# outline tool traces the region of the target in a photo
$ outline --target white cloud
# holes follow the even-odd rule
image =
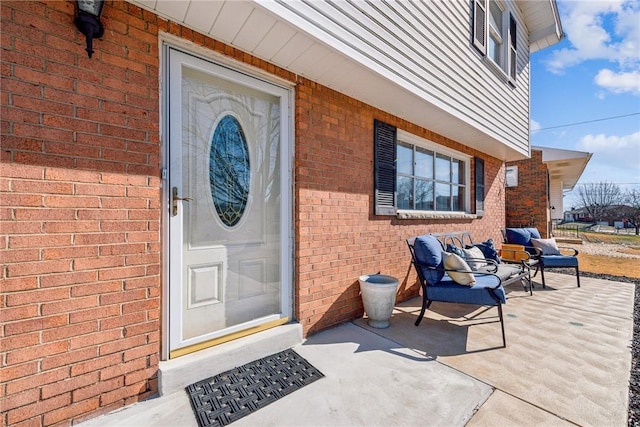
[[[533,134],[538,133],[536,132],[542,128],[542,127],[540,123],[532,119],[530,119],[530,133]]]
[[[591,152],[593,155],[588,166],[593,177],[582,177],[581,181],[598,182],[602,181],[617,182],[636,183],[640,182],[640,130],[631,134],[624,136],[608,136],[603,134],[593,135],[587,135],[582,138],[578,144],[577,150]]]
[[[637,90],[625,89],[630,86],[637,87],[640,75],[640,3],[636,0],[581,1],[559,1],[562,13],[561,17],[563,28],[570,46],[553,52],[546,65],[549,71],[561,74],[565,69],[589,60],[605,60],[617,65],[618,71],[607,70],[601,70],[595,82],[603,88],[617,93],[626,92],[640,94]],[[636,82],[628,82],[634,78]]]
[[[599,71],[594,80],[597,85],[610,91],[616,93],[622,93],[629,92],[633,94],[640,95],[640,71],[628,72],[619,72],[617,73],[608,69],[603,69]]]

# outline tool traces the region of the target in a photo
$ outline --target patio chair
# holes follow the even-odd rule
[[[406,239],[412,258],[412,263],[415,268],[421,285],[423,298],[421,311],[415,323],[418,327],[426,311],[434,301],[441,302],[493,306],[497,306],[502,335],[503,347],[506,346],[502,304],[506,303],[506,295],[500,277],[494,273],[483,271],[472,271],[463,259],[454,254],[445,253],[442,244],[436,237],[429,235],[425,235]],[[447,258],[443,260],[443,253]]]
[[[503,232],[504,243],[524,246],[525,250],[531,254],[533,260],[537,261],[535,276],[539,268],[541,275],[543,288],[547,287],[546,286],[544,274],[545,270],[554,269],[564,269],[568,268],[575,269],[578,288],[580,285],[578,250],[572,247],[559,247],[553,238],[547,239],[542,239],[537,228],[506,228]]]

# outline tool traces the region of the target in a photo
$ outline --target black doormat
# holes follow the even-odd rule
[[[284,351],[252,362],[190,385],[186,389],[200,427],[215,426],[224,426],[257,410],[323,377],[323,374],[293,350],[289,349]]]

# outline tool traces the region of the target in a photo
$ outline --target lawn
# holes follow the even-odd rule
[[[618,276],[625,276],[631,278],[640,279],[640,260],[637,259],[623,258],[586,254],[579,253],[578,257],[579,259],[580,271],[602,274],[608,274]]]
[[[623,258],[586,254],[580,253],[578,257],[580,261],[580,270],[583,271],[601,274],[608,274],[633,278],[640,279],[640,260],[631,258]],[[611,233],[604,233],[587,232],[580,233],[580,237],[586,242],[596,243],[621,244],[619,251],[625,253],[640,255],[640,236],[632,235],[626,235]],[[577,247],[579,251],[579,244]]]

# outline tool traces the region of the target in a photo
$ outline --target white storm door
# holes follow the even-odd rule
[[[169,338],[171,351],[288,317],[291,313],[290,212],[290,162],[288,138],[289,90],[174,49],[169,48],[168,106],[169,114],[169,257]]]

